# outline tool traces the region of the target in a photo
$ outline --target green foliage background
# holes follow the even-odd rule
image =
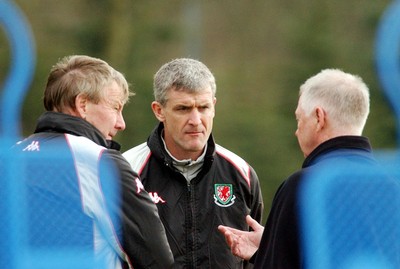
[[[72,54],[85,54],[104,59],[117,69],[124,73],[136,94],[126,108],[124,113],[127,129],[116,137],[125,150],[144,141],[156,123],[150,108],[152,97],[152,77],[162,64],[174,58],[191,57],[201,60],[212,70],[217,80],[217,114],[214,124],[214,134],[218,143],[228,148],[245,158],[256,170],[261,181],[267,214],[277,186],[290,174],[301,167],[303,158],[294,135],[296,127],[294,112],[297,102],[299,85],[312,75],[325,68],[332,67],[360,75],[371,88],[371,113],[364,134],[369,136],[375,149],[395,148],[395,129],[394,118],[379,84],[374,64],[374,46],[376,31],[382,13],[392,1],[326,0],[264,0],[244,1],[222,0],[194,0],[190,1],[170,0],[70,0],[66,1],[48,0],[16,0],[31,24],[36,43],[37,63],[34,80],[24,102],[22,122],[23,135],[27,137],[33,130],[38,116],[43,112],[42,93],[50,67],[61,57]],[[0,82],[6,75],[11,59],[7,40],[4,35],[0,35]]]

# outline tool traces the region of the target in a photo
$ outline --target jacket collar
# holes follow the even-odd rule
[[[34,133],[49,132],[62,133],[66,133],[78,136],[82,136],[86,137],[94,142],[99,145],[106,147],[106,148],[119,150],[120,146],[117,142],[110,140],[106,140],[103,136],[98,129],[88,122],[80,118],[70,115],[62,113],[57,112],[47,111],[40,116],[38,120],[36,128]]]
[[[309,166],[315,163],[320,156],[328,153],[334,151],[342,149],[354,149],[364,151],[372,154],[372,149],[368,138],[361,136],[339,136],[326,141],[322,143],[313,150],[307,157],[304,161],[302,167],[304,168]]]

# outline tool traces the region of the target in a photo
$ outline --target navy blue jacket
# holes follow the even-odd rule
[[[299,223],[299,189],[302,183],[305,179],[304,175],[314,169],[322,165],[330,167],[334,169],[336,160],[349,159],[371,165],[376,164],[369,141],[366,137],[358,136],[342,136],[328,140],[321,144],[315,149],[311,153],[304,161],[301,170],[294,173],[280,185],[275,195],[258,251],[252,259],[255,259],[254,268],[273,269],[291,269],[304,268],[304,262],[301,250],[301,243]]]

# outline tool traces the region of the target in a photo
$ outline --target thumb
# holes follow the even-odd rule
[[[263,226],[261,225],[249,215],[246,216],[246,221],[249,226],[255,231],[259,230],[263,228]]]

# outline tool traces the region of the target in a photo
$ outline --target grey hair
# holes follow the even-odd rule
[[[347,128],[357,133],[361,134],[367,120],[370,109],[369,90],[367,86],[359,76],[346,73],[338,69],[326,69],[307,80],[300,88],[300,100],[299,104],[308,116],[318,106],[322,107],[330,117],[335,128]]]
[[[177,90],[183,90],[189,92],[200,92],[210,88],[214,98],[216,94],[216,84],[214,75],[211,72],[208,67],[198,60],[187,58],[181,58],[179,59],[175,59],[163,65],[157,72],[154,77],[154,81],[153,88],[155,101],[159,102],[160,104],[165,105],[167,101],[167,92],[172,89]]]
[[[71,55],[63,58],[53,66],[48,77],[43,100],[46,111],[55,111],[62,112],[67,108],[75,109],[75,99],[79,94],[83,94],[90,100],[96,103],[107,97],[104,88],[112,82],[115,81],[122,90],[122,102],[125,104],[134,93],[129,91],[129,85],[123,74],[116,70],[103,60],[84,55]]]

